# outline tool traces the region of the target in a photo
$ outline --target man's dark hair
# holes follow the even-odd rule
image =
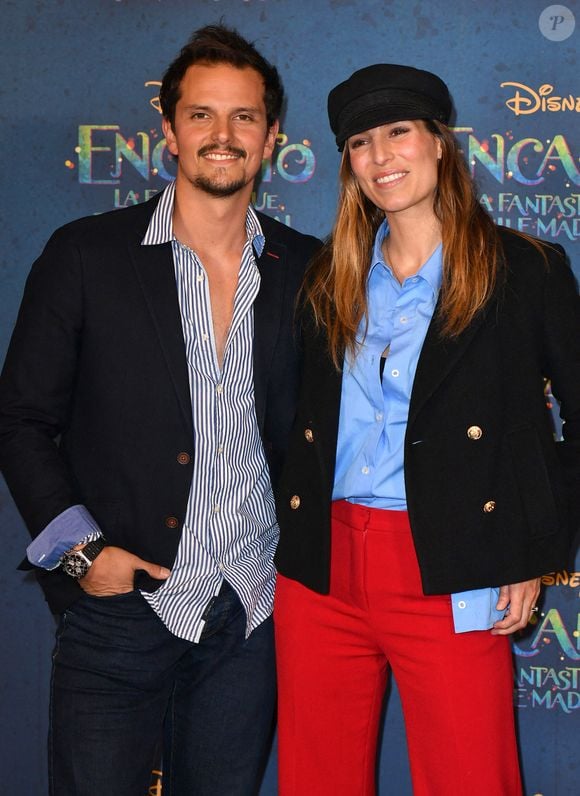
[[[164,74],[159,96],[162,113],[174,126],[176,105],[180,97],[180,86],[187,69],[194,64],[229,64],[238,68],[251,68],[258,72],[263,79],[265,88],[264,95],[268,129],[279,118],[284,97],[284,89],[277,69],[264,58],[256,49],[253,44],[247,41],[236,31],[221,25],[209,25],[195,31],[176,59],[171,63]]]

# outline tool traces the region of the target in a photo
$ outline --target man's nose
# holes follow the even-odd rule
[[[221,143],[226,143],[232,140],[232,130],[231,121],[227,118],[223,118],[217,117],[214,121],[212,129],[212,139]]]

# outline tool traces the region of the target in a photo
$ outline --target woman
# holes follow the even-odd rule
[[[355,796],[373,794],[378,723],[389,669],[397,679],[405,720],[415,796],[514,796],[521,793],[512,704],[512,667],[508,635],[525,626],[537,603],[540,575],[566,564],[571,532],[577,523],[580,449],[580,311],[576,287],[560,249],[495,226],[477,201],[467,167],[447,126],[452,105],[446,85],[435,75],[408,67],[383,64],[361,69],[329,94],[329,117],[342,158],[340,202],[332,236],[313,265],[306,282],[303,321],[305,364],[302,392],[288,460],[276,500],[281,530],[275,615],[279,674],[279,763],[281,796]],[[543,377],[551,378],[554,393],[561,399],[566,441],[555,445],[543,394]]]

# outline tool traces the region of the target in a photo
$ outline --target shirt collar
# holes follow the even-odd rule
[[[156,245],[174,241],[172,218],[175,198],[175,179],[165,188],[151,218],[145,235],[140,245]],[[257,215],[253,207],[249,206],[246,215],[246,229],[247,239],[253,246],[258,257],[262,254],[265,243],[265,238]]]
[[[440,290],[442,282],[443,259],[442,258],[442,244],[439,244],[432,254],[412,278],[418,277],[424,280],[428,284],[432,291],[434,296],[437,296]],[[378,265],[383,265],[392,275],[392,271],[386,263],[382,251],[382,245],[389,232],[389,227],[386,218],[381,224],[376,233],[373,248],[370,272],[368,277]]]

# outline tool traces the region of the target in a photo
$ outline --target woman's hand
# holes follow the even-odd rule
[[[503,620],[495,622],[491,631],[492,635],[508,635],[525,628],[528,623],[532,610],[535,606],[540,592],[540,578],[501,587],[496,607],[499,610],[508,610]]]

